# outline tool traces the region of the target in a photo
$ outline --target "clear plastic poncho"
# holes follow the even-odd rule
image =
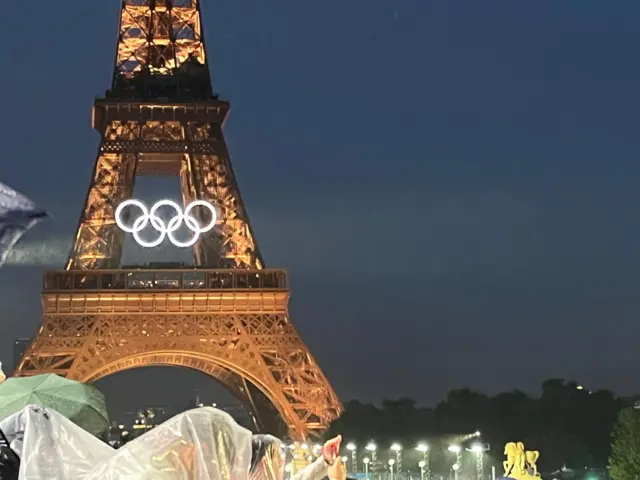
[[[12,449],[21,459],[19,480],[62,480],[83,478],[86,473],[97,464],[110,458],[115,452],[111,447],[76,425],[58,412],[34,405],[28,405],[22,410],[0,421],[0,428],[4,433]]]
[[[106,461],[101,463],[91,470],[83,479],[90,480],[132,479],[141,480],[184,479],[195,480],[245,480],[248,474],[252,453],[251,441],[252,435],[250,431],[238,425],[232,417],[226,413],[211,407],[204,407],[185,412],[170,419],[120,448]]]
[[[117,450],[103,442],[55,411],[35,405],[31,405],[0,422],[0,427],[11,447],[21,460],[19,480],[191,480],[281,480],[284,475],[285,459],[281,441],[268,435],[253,436],[251,432],[237,424],[233,418],[225,412],[209,407],[194,409],[175,416]],[[322,457],[293,476],[293,480],[320,480],[327,475],[327,466]]]

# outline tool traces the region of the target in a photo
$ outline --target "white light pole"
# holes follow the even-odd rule
[[[372,441],[366,445],[365,449],[370,452],[371,458],[372,468],[376,469],[377,457],[377,445]]]
[[[390,474],[390,479],[393,480],[394,480],[394,464],[396,463],[394,459],[389,459],[388,462]]]
[[[452,468],[453,468],[454,472],[454,479],[457,480],[458,478],[458,473],[460,469],[461,465],[461,454],[462,448],[458,445],[451,445],[448,447],[448,451],[455,454],[456,456],[456,460]]]
[[[484,467],[483,462],[485,447],[480,443],[474,443],[469,450],[469,451],[474,453],[476,458],[476,472],[477,480],[482,480],[484,476]]]
[[[420,469],[420,474],[421,480],[425,480],[425,466],[426,464],[424,460],[422,460],[418,462],[418,465]]]
[[[426,474],[427,480],[431,479],[430,478],[430,465],[429,446],[425,443],[421,442],[416,445],[415,449],[422,454],[423,458],[421,462],[423,464],[421,468],[421,473]]]
[[[369,477],[369,466],[370,460],[368,457],[364,457],[363,460],[365,474],[365,478],[368,479]]]
[[[453,464],[452,468],[454,472],[454,480],[457,480],[458,478],[458,471],[459,473],[460,466],[458,463],[454,463],[456,464]]]
[[[390,447],[391,451],[395,452],[395,468],[398,473],[401,473],[402,469],[402,445],[396,442],[394,442]]]
[[[346,446],[347,450],[351,452],[351,456],[352,474],[356,474],[358,470],[357,465],[357,445],[353,442],[349,442]]]

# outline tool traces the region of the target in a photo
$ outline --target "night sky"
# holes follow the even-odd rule
[[[216,91],[233,104],[225,131],[241,190],[268,266],[287,268],[293,280],[292,319],[341,397],[377,402],[385,397],[412,396],[425,405],[437,402],[452,388],[468,386],[492,393],[518,387],[534,393],[545,377],[572,377],[590,388],[611,388],[624,395],[640,390],[638,337],[640,330],[639,165],[640,1],[532,1],[326,0],[322,2],[204,0],[204,30]],[[32,335],[41,319],[39,298],[41,268],[63,266],[90,180],[99,138],[90,125],[91,102],[108,88],[113,65],[120,1],[38,2],[3,2],[0,88],[2,95],[0,180],[26,194],[51,213],[52,219],[28,233],[10,264],[0,271],[0,357],[10,364],[13,338]],[[200,374],[180,370],[156,369],[123,373],[99,382],[112,403],[121,408],[183,401],[195,387],[207,393],[213,382]],[[178,180],[142,178],[134,196],[150,201],[178,195]],[[139,250],[127,248],[127,259],[140,261]],[[172,261],[166,249],[150,253]]]

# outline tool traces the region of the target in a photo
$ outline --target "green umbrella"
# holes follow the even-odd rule
[[[52,374],[44,374],[27,377],[11,377],[0,384],[0,420],[22,410],[25,406],[33,404],[52,409],[63,415],[81,427],[94,435],[98,435],[107,429],[109,424],[105,398],[95,387]]]

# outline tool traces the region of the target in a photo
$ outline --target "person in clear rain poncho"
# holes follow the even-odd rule
[[[211,407],[203,407],[179,414],[115,451],[114,456],[92,469],[83,480],[112,480],[128,478],[139,480],[185,479],[198,480],[283,480],[285,464],[281,440],[269,435],[254,435],[248,430],[238,425],[230,415]],[[327,476],[330,466],[336,459],[342,437],[338,437],[324,444],[320,458],[293,476],[291,480],[319,480]]]

